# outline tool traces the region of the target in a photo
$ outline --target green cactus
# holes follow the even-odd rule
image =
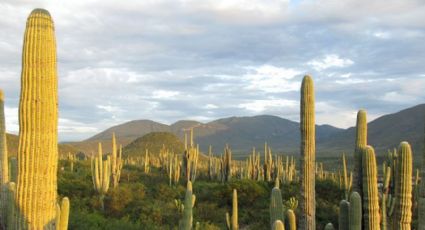
[[[362,168],[361,170],[362,162],[362,150],[367,144],[367,115],[365,110],[359,110],[357,114],[356,131],[355,149],[354,154],[354,158],[353,181],[353,191],[358,191],[356,192],[362,193]]]
[[[397,172],[394,178],[396,183],[395,192],[396,199],[393,228],[396,229],[406,230],[411,229],[412,209],[412,172],[413,174],[412,165],[412,156],[410,144],[406,142],[401,142],[398,149],[398,153]]]
[[[222,182],[228,182],[230,179],[232,175],[231,169],[232,165],[232,153],[230,148],[229,148],[227,144],[224,150],[224,154],[221,159],[221,178]]]
[[[350,203],[349,216],[349,230],[361,230],[362,228],[362,201],[360,196],[358,192],[352,192],[350,196],[349,203]]]
[[[6,219],[7,203],[7,189],[9,181],[9,168],[7,147],[6,134],[5,124],[4,105],[4,95],[2,90],[0,90],[0,187],[1,191],[0,198],[0,221],[3,228],[5,228]]]
[[[362,169],[363,183],[363,194],[364,226],[364,230],[380,230],[379,203],[378,191],[377,176],[377,170],[374,149],[370,146],[366,146],[363,151],[362,160]]]
[[[272,228],[272,230],[285,230],[283,222],[279,220],[277,220],[273,223]]]
[[[315,209],[316,205],[315,198],[315,107],[315,101],[313,80],[311,76],[307,75],[303,78],[301,89],[300,123],[301,135],[301,197],[300,206],[301,210],[300,224],[299,228],[302,230],[312,230],[316,229],[315,218]]]
[[[112,133],[112,145],[111,164],[111,176],[113,188],[119,187],[118,186],[121,174],[121,170],[123,165],[122,156],[122,147],[121,145],[118,151],[117,148],[115,133]]]
[[[14,182],[10,182],[8,183],[7,192],[7,210],[6,214],[7,216],[5,217],[6,223],[5,222],[6,228],[4,229],[16,229],[16,214],[17,216],[16,209],[15,197],[16,193],[16,185]]]
[[[297,229],[296,222],[296,217],[294,211],[292,209],[288,209],[286,213],[287,223],[289,230],[295,230]]]
[[[179,228],[181,230],[191,230],[193,227],[193,207],[195,203],[196,197],[193,193],[192,190],[192,184],[189,180],[187,183],[187,187],[185,197],[183,208],[183,216],[181,220],[180,219]]]
[[[17,181],[18,165],[17,158],[15,157],[10,157],[9,162],[9,177],[11,182],[15,182]]]
[[[389,186],[391,178],[391,171],[392,171],[390,166],[387,167],[385,162],[384,161],[383,168],[383,184],[382,189],[381,208],[381,230],[386,230],[388,227],[388,223],[387,218],[389,214],[387,207],[387,202],[388,204],[390,194],[389,193]]]
[[[425,148],[423,148],[422,153],[422,164],[420,170],[420,176],[422,179],[419,186],[418,205],[418,230],[425,230]],[[423,132],[424,135],[423,144],[425,144],[425,132]]]
[[[324,230],[334,230],[334,227],[332,223],[328,223],[325,227]]]
[[[272,227],[276,220],[279,220],[284,221],[284,208],[282,200],[281,190],[277,187],[274,187],[272,190],[271,196],[270,209],[270,224]]]
[[[237,230],[239,229],[238,220],[238,207],[237,190],[235,189],[233,190],[232,203],[232,215],[230,219],[228,212],[227,214],[226,212],[226,220],[227,226],[229,230]]]
[[[338,226],[339,230],[348,230],[349,228],[349,216],[350,204],[348,201],[344,200],[342,200],[339,205],[339,213]]]

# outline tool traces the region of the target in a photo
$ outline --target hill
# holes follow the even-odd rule
[[[19,141],[19,137],[17,135],[11,134],[6,134],[7,142],[8,153],[9,157],[11,156],[16,157],[18,150]],[[58,146],[58,150],[60,155],[65,155],[69,153],[69,152],[74,153],[78,152],[78,149],[73,146],[69,144],[59,144]]]
[[[145,155],[145,149],[148,149],[150,153],[156,154],[160,152],[160,149],[164,146],[171,151],[179,154],[183,153],[184,149],[184,145],[177,136],[171,133],[167,132],[153,132],[140,137],[135,140],[123,148],[123,155],[126,156]]]

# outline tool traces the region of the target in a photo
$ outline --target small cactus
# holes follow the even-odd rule
[[[406,142],[401,142],[398,149],[398,155],[397,172],[395,176],[396,188],[395,194],[396,198],[395,211],[393,221],[394,219],[394,229],[399,229],[404,230],[411,229],[412,209],[412,156],[411,149],[410,145]]]
[[[338,226],[339,230],[348,230],[349,228],[349,214],[350,204],[348,201],[344,200],[343,199],[340,203],[339,208],[339,215]]]
[[[282,197],[280,189],[278,187],[274,187],[272,190],[270,208],[270,224],[272,227],[276,220],[279,220],[284,221],[284,207],[282,201]]]
[[[285,230],[283,222],[279,220],[277,220],[273,223],[272,230]]]
[[[361,198],[358,192],[352,192],[350,196],[349,203],[350,203],[349,214],[349,230],[361,230],[362,228],[362,203]]]

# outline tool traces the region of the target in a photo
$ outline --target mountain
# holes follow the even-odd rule
[[[116,133],[118,142],[124,146],[147,133],[156,132],[171,132],[184,141],[184,130],[194,129],[195,142],[199,144],[202,151],[206,152],[209,145],[213,145],[213,152],[220,153],[227,142],[235,153],[240,154],[250,153],[252,147],[256,147],[261,152],[266,140],[275,152],[281,152],[298,155],[300,143],[299,123],[275,116],[265,115],[248,117],[232,117],[220,119],[206,123],[186,120],[179,121],[171,125],[167,125],[149,120],[140,120],[132,121],[112,127],[84,141],[70,144],[76,148],[86,152],[97,151],[97,142],[101,141],[104,145],[105,152],[109,151],[112,132]],[[425,103],[391,114],[380,117],[368,123],[368,141],[380,153],[398,146],[400,141],[407,140],[412,146],[414,153],[418,154],[422,152],[424,136]],[[328,156],[345,152],[349,155],[353,151],[354,143],[355,128],[341,129],[328,125],[316,125],[316,144],[318,156]]]
[[[157,154],[162,149],[163,145],[172,152],[177,153],[183,153],[184,149],[184,145],[177,136],[171,133],[167,132],[152,132],[136,139],[132,142],[123,148],[123,155],[126,156],[136,156],[134,155],[144,156],[146,148],[152,153]]]
[[[392,149],[397,147],[401,141],[408,141],[411,145],[415,155],[419,155],[423,152],[425,119],[425,104],[421,104],[416,106],[402,110],[398,112],[382,116],[368,123],[368,144],[373,146],[376,152],[385,153],[388,149]],[[324,149],[352,152],[354,148],[355,132],[355,128],[351,127],[338,134],[324,142],[318,144]]]

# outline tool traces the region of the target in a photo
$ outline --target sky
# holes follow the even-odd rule
[[[56,1],[2,0],[0,4],[0,86],[5,92],[6,131],[17,134],[22,44],[26,19],[33,8],[44,8],[50,11],[55,23],[57,46],[59,93],[59,137],[62,142],[85,139],[111,126],[135,119],[148,119],[167,124],[183,119],[206,122],[223,117],[268,114],[298,121],[301,79],[306,74],[311,74],[314,78],[316,97],[316,123],[346,128],[354,125],[357,109],[367,109],[369,120],[425,102],[425,1],[421,0],[145,0],[88,0]]]

